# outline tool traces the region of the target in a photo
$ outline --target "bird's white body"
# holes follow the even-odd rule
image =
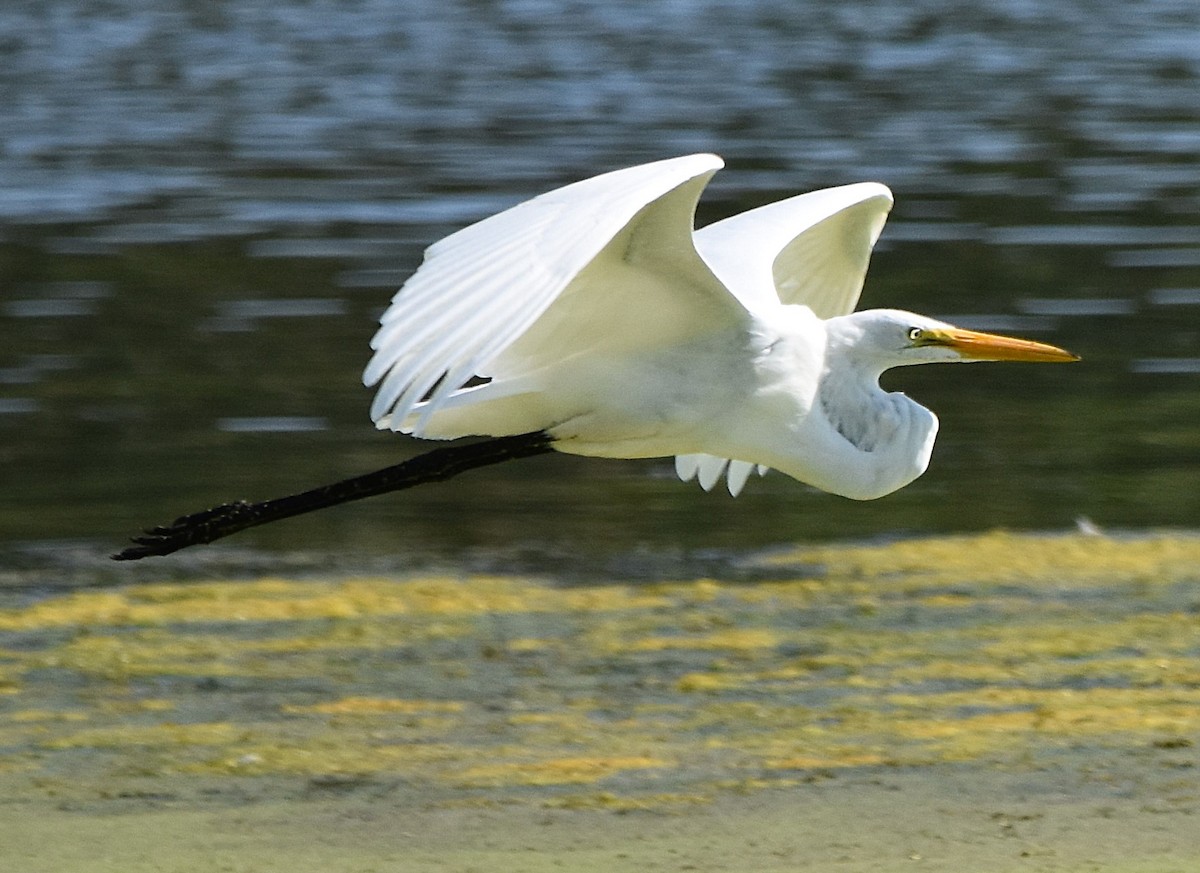
[[[881,309],[854,314],[870,254],[893,202],[887,187],[865,182],[793,197],[693,231],[693,214],[701,190],[722,162],[714,155],[694,155],[617,171],[558,189],[473,225],[430,247],[423,265],[400,291],[383,317],[363,381],[380,386],[371,412],[378,426],[434,439],[547,431],[560,452],[624,458],[675,456],[681,478],[697,477],[707,490],[727,471],[729,491],[736,495],[753,469],[773,468],[824,490],[858,499],[876,498],[902,487],[926,470],[938,426],[934,414],[905,396],[881,390],[877,379],[886,368],[907,364],[997,357],[965,354],[945,337],[953,333],[1023,344],[964,331],[912,313]],[[1023,343],[1048,361],[1051,347]]]

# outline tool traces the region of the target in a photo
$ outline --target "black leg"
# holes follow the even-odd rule
[[[115,560],[134,560],[157,555],[166,555],[189,546],[208,543],[245,529],[339,504],[430,482],[445,480],[471,469],[552,451],[552,439],[541,431],[514,436],[497,438],[471,444],[451,446],[434,450],[396,465],[293,495],[257,503],[238,501],[178,518],[169,525],[155,527],[132,539],[133,545],[111,556]]]

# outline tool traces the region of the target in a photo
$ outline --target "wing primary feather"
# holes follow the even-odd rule
[[[489,342],[470,343],[469,338],[479,334],[477,319],[473,318],[461,323],[457,328],[442,335],[437,342],[425,348],[405,367],[396,367],[388,375],[376,398],[378,405],[372,404],[371,414],[374,421],[390,413],[394,428],[404,427],[410,410],[441,380],[423,408],[416,432],[439,407],[441,399],[458,389],[478,371],[477,363],[496,347],[502,348],[510,342],[513,335],[523,331],[528,322],[537,316],[543,301],[532,295],[507,316],[509,325]],[[463,350],[456,355],[450,353],[458,346]]]
[[[727,478],[727,487],[731,497],[737,497],[743,489],[755,465],[749,462],[735,460],[731,460],[728,467]]]
[[[686,482],[695,478],[699,470],[701,455],[695,454],[684,454],[675,456],[675,470],[677,475],[680,480]]]
[[[442,399],[458,389],[475,374],[484,375],[488,364],[513,343],[533,324],[553,301],[553,286],[547,283],[545,288],[523,300],[520,305],[504,315],[504,326],[489,338],[484,331],[485,341],[474,345],[452,362],[445,380],[438,388],[430,399],[431,407],[435,407]]]
[[[698,475],[700,485],[706,491],[710,491],[719,480],[729,461],[726,459],[708,455],[702,455],[700,461]]]
[[[527,303],[509,316],[509,323],[504,330],[498,333],[488,341],[467,349],[464,353],[466,357],[444,372],[441,384],[436,387],[421,411],[413,432],[418,434],[440,407],[445,399],[461,388],[470,378],[486,368],[488,362],[514,341],[545,309],[542,301],[530,299]],[[414,394],[411,403],[404,405],[405,416],[423,396]]]
[[[372,341],[372,347],[378,349],[383,347],[394,330],[401,328],[404,321],[414,317],[428,318],[429,310],[436,309],[435,324],[444,324],[451,309],[476,306],[480,303],[472,294],[485,286],[488,279],[502,275],[513,266],[532,263],[529,248],[514,245],[488,259],[481,266],[479,257],[467,258],[460,264],[426,263],[423,267],[438,267],[428,276],[419,271],[405,284],[381,319],[381,326]]]
[[[468,297],[460,297],[441,308],[435,317],[420,320],[419,313],[414,311],[413,324],[409,325],[394,321],[380,328],[377,334],[377,352],[364,372],[364,383],[369,386],[374,384],[386,373],[398,367],[400,363],[418,354],[428,356],[427,348],[435,337],[445,336],[447,330],[458,324],[473,322],[479,313],[479,306]]]

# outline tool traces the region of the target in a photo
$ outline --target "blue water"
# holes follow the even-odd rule
[[[1200,7],[1188,0],[1122,4],[1002,2],[975,9],[941,2],[371,2],[38,2],[6,2],[0,16],[0,462],[4,465],[0,533],[11,564],[30,554],[101,555],[133,529],[233,497],[265,498],[393,462],[417,447],[371,431],[359,378],[374,320],[432,240],[530,195],[610,168],[705,149],[727,158],[701,207],[700,222],[810,188],[872,178],[891,185],[898,201],[874,262],[863,304],[897,306],[1066,345],[1086,358],[1073,368],[923,368],[890,379],[940,413],[944,425],[930,474],[900,494],[866,506],[819,495],[775,474],[735,501],[674,482],[668,464],[538,459],[411,495],[389,497],[230,539],[237,555],[353,554],[390,560],[539,555],[563,565],[589,560],[619,565],[816,538],[871,537],[1008,527],[1064,528],[1081,515],[1106,528],[1197,527],[1200,501]]]

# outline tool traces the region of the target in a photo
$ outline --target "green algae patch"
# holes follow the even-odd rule
[[[69,771],[74,796],[164,793],[145,783],[170,783],[173,797],[217,780],[328,792],[391,785],[420,786],[432,803],[516,803],[551,809],[630,811],[803,785],[835,775],[962,764],[1019,770],[1051,756],[1067,756],[1086,769],[1089,756],[1126,755],[1178,771],[1177,807],[1200,795],[1196,769],[1184,766],[1200,730],[1200,540],[1187,537],[1106,538],[995,533],[870,546],[803,547],[758,562],[786,577],[752,584],[711,579],[563,588],[548,580],[498,575],[158,583],[71,592],[0,611],[0,770],[49,783]]]

